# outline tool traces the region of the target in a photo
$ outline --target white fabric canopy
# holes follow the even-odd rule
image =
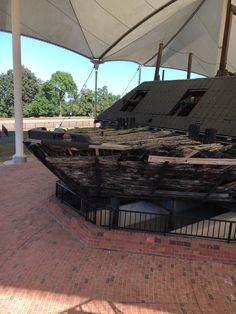
[[[104,0],[21,0],[21,8],[22,34],[62,46],[92,59],[100,59],[104,61],[121,60],[127,60],[146,65],[154,65],[156,61],[156,56],[160,42],[165,45],[161,66],[186,70],[188,53],[193,52],[192,71],[209,76],[214,76],[219,68],[219,64],[227,4],[227,0]],[[11,31],[11,0],[0,0],[0,30]],[[236,19],[234,15],[232,24],[231,39],[228,56],[227,69],[232,72],[236,71]],[[231,2],[235,4],[235,0]]]

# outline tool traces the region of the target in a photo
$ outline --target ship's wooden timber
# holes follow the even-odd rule
[[[151,199],[161,197],[186,198],[225,202],[236,202],[236,103],[236,76],[225,76],[221,77],[168,81],[144,82],[132,90],[97,117],[95,122],[99,122],[102,128],[89,128],[74,130],[61,135],[60,130],[50,133],[43,129],[41,133],[31,132],[30,137],[26,144],[32,152],[72,190],[82,195],[108,197],[117,196],[122,197]]]
[[[205,144],[189,138],[186,134],[179,134],[166,130],[152,130],[148,128],[137,128],[121,130],[93,128],[75,130],[65,133],[62,139],[53,140],[47,139],[37,140],[29,139],[25,142],[27,146],[41,161],[73,190],[79,193],[85,193],[89,196],[113,197],[112,196],[132,198],[151,199],[162,197],[170,197],[186,199],[190,198],[204,201],[231,202],[236,202],[236,157],[234,144],[225,144],[221,143]],[[77,139],[81,135],[86,137],[87,143]]]

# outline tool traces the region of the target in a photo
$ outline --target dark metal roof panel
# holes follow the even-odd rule
[[[135,117],[137,123],[156,127],[176,129],[187,131],[190,124],[195,123],[200,123],[201,131],[203,131],[207,128],[216,128],[219,135],[231,136],[236,137],[236,77],[226,77],[208,78],[189,80],[165,81],[160,81],[144,82],[129,93],[117,102],[110,108],[99,116],[99,120],[104,120],[115,121],[119,118]],[[178,114],[170,115],[170,112],[183,97],[187,93],[192,90],[201,90],[206,91],[195,106],[187,116],[179,116]],[[137,91],[148,91],[131,112],[121,110],[125,103],[136,96]]]

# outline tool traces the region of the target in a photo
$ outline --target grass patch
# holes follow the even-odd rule
[[[9,132],[9,136],[7,137],[0,137],[0,162],[4,162],[4,161],[12,159],[12,157],[15,153],[15,132]],[[25,153],[26,155],[30,155],[30,152],[26,149],[25,148]],[[24,138],[28,137],[27,136],[27,132],[24,132]]]

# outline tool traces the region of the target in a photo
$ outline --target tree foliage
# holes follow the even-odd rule
[[[14,113],[14,103],[13,80],[13,70],[8,70],[6,74],[0,75],[0,116],[7,117],[12,117]],[[22,98],[23,104],[28,104],[32,102],[39,91],[41,85],[40,80],[36,78],[36,77],[29,69],[22,67]]]
[[[9,70],[6,74],[2,74],[0,77],[0,116],[5,117],[12,117],[13,115],[14,109],[14,105],[13,86],[13,78],[11,70]]]
[[[98,114],[106,110],[107,109],[115,102],[119,99],[119,96],[113,94],[108,92],[108,90],[107,86],[103,86],[102,88],[98,88],[97,103],[97,112]]]
[[[77,95],[77,87],[72,77],[72,75],[66,72],[56,71],[51,77],[50,82],[54,87],[57,92],[58,90],[58,94],[60,101],[64,101],[66,96],[71,99],[75,99]]]
[[[81,116],[93,116],[94,104],[94,91],[91,90],[85,87],[79,95],[78,92],[77,87],[70,73],[58,71],[53,74],[49,80],[43,83],[28,69],[23,67],[22,70],[22,91],[23,111],[24,117],[56,116],[61,115],[66,116],[70,115]],[[13,73],[13,70],[8,70],[6,74],[0,74],[0,117],[12,117],[14,113]],[[97,112],[98,114],[105,110],[115,102],[120,97],[108,92],[107,86],[98,89],[97,100]]]

